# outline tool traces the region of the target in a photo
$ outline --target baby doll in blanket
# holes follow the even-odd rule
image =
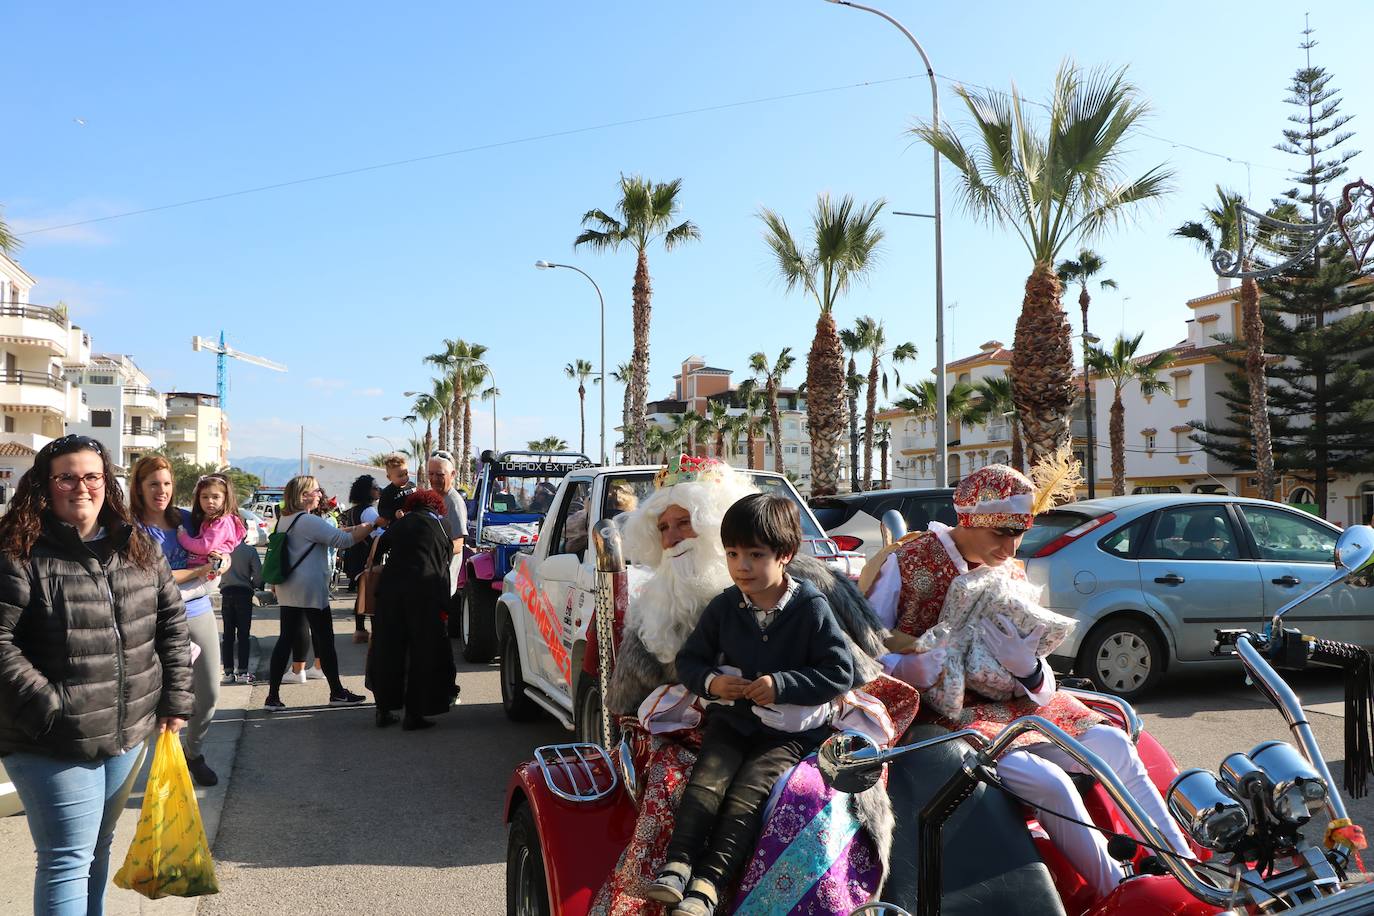
[[[932,688],[922,691],[923,704],[948,717],[958,718],[963,708],[966,689],[994,702],[1013,699],[1018,680],[998,662],[986,643],[989,628],[1000,628],[1005,634],[1012,628],[1018,638],[1040,633],[1038,655],[1045,658],[1069,636],[1077,621],[1040,606],[1038,587],[1012,574],[1010,564],[979,567],[952,580],[937,624],[913,642],[916,652],[944,647],[947,651],[943,676]]]

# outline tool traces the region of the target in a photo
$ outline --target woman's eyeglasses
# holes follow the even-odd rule
[[[58,490],[69,492],[77,489],[79,485],[83,485],[89,490],[101,489],[105,482],[105,475],[101,473],[90,473],[83,475],[63,474],[53,475],[50,479]]]

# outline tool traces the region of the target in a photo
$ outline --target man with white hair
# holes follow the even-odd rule
[[[445,505],[445,517],[440,521],[453,543],[453,557],[450,563],[450,595],[456,590],[457,576],[463,560],[463,547],[467,529],[466,503],[462,494],[455,488],[456,468],[450,452],[440,450],[433,452],[427,462],[426,469],[430,487],[442,495]]]

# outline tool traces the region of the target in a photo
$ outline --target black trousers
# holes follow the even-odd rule
[[[316,658],[329,684],[332,694],[342,693],[343,687],[339,677],[331,614],[328,608],[309,608],[280,606],[280,633],[271,655],[269,697],[277,698],[282,678],[291,659],[295,634],[301,629],[303,619],[309,629]]]
[[[808,736],[764,731],[749,735],[740,734],[723,715],[709,717],[700,754],[678,807],[674,831],[667,853],[667,862],[688,863],[694,877],[711,881],[720,892],[729,887],[753,851],[762,823],[763,808],[777,779],[819,743]]]
[[[223,636],[221,646],[221,657],[223,669],[227,673],[248,671],[250,644],[250,629],[253,612],[253,597],[252,593],[221,592],[222,604],[221,613],[223,624]],[[235,653],[237,653],[237,665],[235,665]]]

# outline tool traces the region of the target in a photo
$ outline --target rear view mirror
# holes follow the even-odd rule
[[[1337,542],[1335,550],[1337,567],[1345,573],[1345,581],[1351,585],[1362,586],[1369,586],[1374,583],[1374,528],[1362,525],[1354,525],[1343,532]]]

